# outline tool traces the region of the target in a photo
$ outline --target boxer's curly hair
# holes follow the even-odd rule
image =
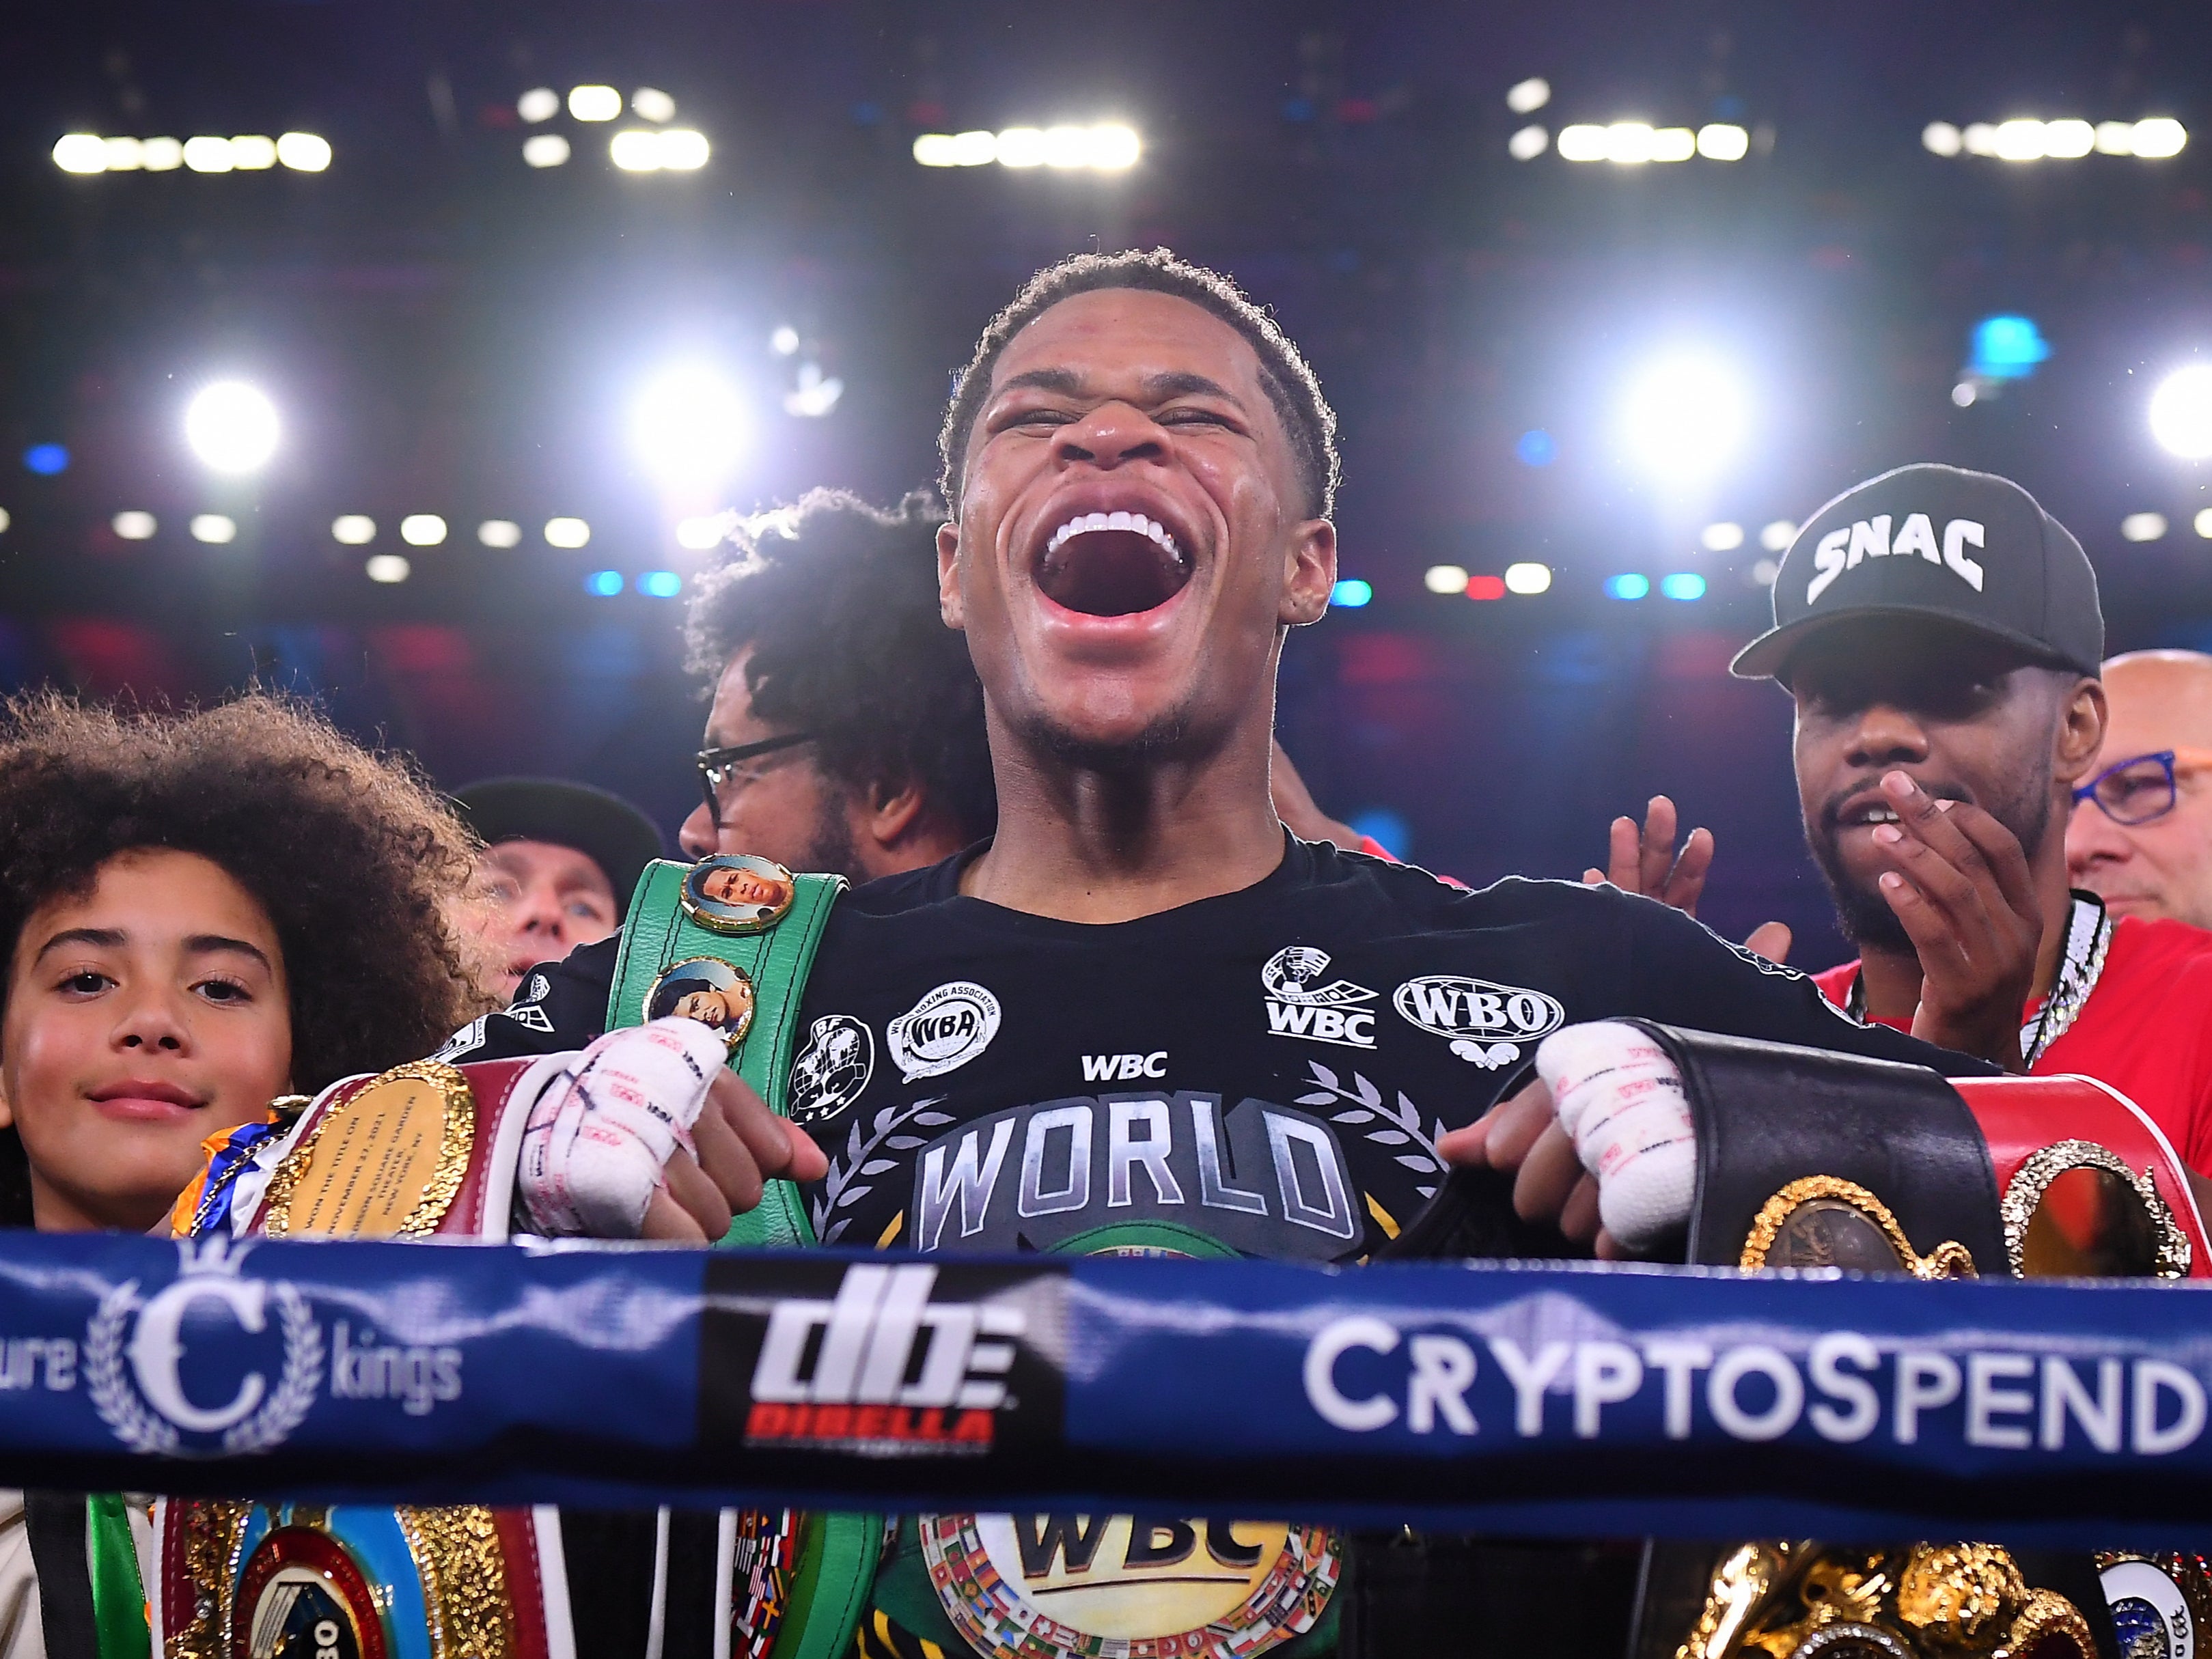
[[[276,931],[289,989],[295,1088],[310,1093],[347,1074],[377,1071],[429,1053],[485,1006],[456,923],[472,876],[476,842],[441,799],[404,761],[359,747],[307,703],[257,690],[212,708],[184,712],[120,710],[43,692],[16,697],[0,710],[0,935],[10,963],[30,915],[52,900],[89,894],[101,865],[121,853],[163,849],[195,853],[218,865],[263,906]]]
[[[1335,441],[1337,419],[1304,357],[1266,309],[1251,301],[1230,277],[1159,248],[1073,255],[1036,273],[986,328],[957,381],[940,431],[941,492],[957,512],[960,504],[968,442],[988,392],[994,363],[1015,336],[1051,307],[1075,295],[1093,291],[1133,289],[1163,293],[1190,301],[1233,327],[1257,354],[1262,385],[1285,428],[1312,513],[1328,515],[1340,477],[1340,460]]]

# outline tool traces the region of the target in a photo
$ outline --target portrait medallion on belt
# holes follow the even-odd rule
[[[772,927],[789,911],[796,894],[795,878],[787,867],[764,858],[741,854],[717,854],[700,860],[686,873],[678,894],[681,908],[699,927],[730,936],[753,933]]]

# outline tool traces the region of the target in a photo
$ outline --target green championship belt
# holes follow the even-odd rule
[[[725,854],[689,866],[659,860],[647,866],[629,905],[605,1024],[611,1031],[672,1014],[692,1018],[721,1031],[731,1048],[730,1064],[780,1117],[787,1115],[788,1086],[805,982],[831,908],[847,884],[836,876],[793,873],[766,859]],[[764,1598],[735,1585],[732,1595],[755,1628],[738,1632],[732,1654],[751,1651],[769,1659],[842,1659],[861,1617],[884,1541],[883,1517],[874,1515],[811,1514],[796,1519],[788,1575],[776,1575],[782,1594]],[[817,1242],[795,1182],[771,1179],[760,1205],[735,1218],[722,1246],[751,1248],[808,1246]]]

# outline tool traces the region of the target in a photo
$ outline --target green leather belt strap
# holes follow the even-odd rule
[[[777,923],[759,933],[726,934],[700,927],[684,912],[678,896],[690,866],[657,860],[641,875],[628,910],[605,1024],[610,1030],[643,1024],[650,988],[671,966],[693,957],[714,958],[744,970],[753,984],[754,1021],[729,1062],[778,1115],[787,1115],[789,1074],[799,1038],[799,1013],[805,982],[831,908],[847,884],[836,876],[797,874],[793,906]],[[808,1515],[800,1534],[786,1618],[772,1648],[772,1659],[845,1659],[866,1607],[884,1537],[880,1515],[817,1514]],[[772,1180],[760,1206],[735,1219],[721,1243],[726,1247],[808,1247],[817,1242],[795,1183]]]
[[[649,988],[671,965],[695,957],[715,958],[743,970],[752,982],[756,1007],[750,1028],[730,1063],[778,1115],[787,1115],[788,1078],[799,1037],[799,1012],[805,982],[831,908],[847,884],[841,877],[797,874],[792,908],[776,924],[757,933],[727,934],[700,927],[684,911],[678,895],[690,865],[656,860],[641,874],[627,913],[605,1024],[610,1030],[642,1024]],[[761,1205],[736,1218],[722,1243],[732,1247],[810,1246],[817,1241],[794,1183],[774,1180]]]

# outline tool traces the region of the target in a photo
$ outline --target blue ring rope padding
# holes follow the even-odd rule
[[[1969,1537],[2110,1549],[2199,1547],[2212,1540],[2212,1298],[2197,1284],[1920,1281],[1591,1265],[1397,1264],[1336,1272],[1264,1262],[708,1251],[631,1247],[269,1242],[188,1260],[179,1244],[132,1237],[16,1234],[0,1247],[0,1484],[354,1501],[757,1504],[1258,1514],[1557,1535]]]

